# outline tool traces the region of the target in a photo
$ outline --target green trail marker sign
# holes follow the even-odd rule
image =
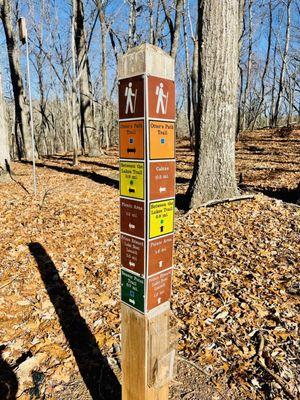
[[[122,269],[121,274],[121,299],[127,304],[129,304],[141,312],[144,312],[144,279],[132,273]]]

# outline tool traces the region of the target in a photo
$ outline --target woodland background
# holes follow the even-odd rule
[[[239,189],[248,199],[206,205],[186,211],[185,197],[193,172],[196,137],[199,130],[199,51],[201,44],[197,27],[198,5],[196,1],[181,0],[117,1],[0,0],[0,53],[3,94],[0,98],[0,161],[12,159],[12,163],[1,162],[0,187],[0,398],[28,400],[120,399],[121,368],[119,271],[120,267],[117,102],[116,56],[144,41],[159,45],[176,59],[177,109],[177,155],[174,274],[172,299],[173,325],[178,335],[178,375],[171,385],[170,400],[223,400],[298,399],[300,394],[299,345],[299,265],[300,243],[299,183],[300,179],[299,80],[300,0],[248,0],[240,2],[239,79],[237,113],[235,164],[233,175]],[[34,114],[34,130],[38,156],[37,162],[38,192],[33,196],[31,163],[32,159],[25,59],[25,48],[18,40],[17,19],[26,15],[29,37]],[[8,131],[9,144],[2,140]]]
[[[29,121],[26,92],[25,46],[21,46],[17,36],[17,18],[26,15],[29,34],[30,54],[33,88],[35,136],[39,155],[47,155],[73,150],[81,154],[99,155],[101,150],[117,143],[117,106],[116,102],[117,84],[116,68],[117,56],[131,47],[146,41],[162,47],[176,59],[178,135],[190,137],[192,146],[197,126],[198,98],[198,59],[199,39],[197,33],[197,2],[185,0],[114,1],[97,0],[68,2],[62,1],[2,0],[2,25],[0,29],[1,50],[0,63],[2,71],[12,158],[30,157],[30,146],[23,142],[28,141]],[[237,131],[262,127],[293,124],[299,121],[300,109],[299,62],[299,14],[300,6],[298,0],[247,0],[241,2],[240,75],[238,117]],[[24,115],[14,114],[14,98],[13,87]],[[16,118],[23,121],[23,133],[19,127],[15,128]],[[5,36],[11,39],[6,47]],[[8,63],[8,54],[12,57]]]

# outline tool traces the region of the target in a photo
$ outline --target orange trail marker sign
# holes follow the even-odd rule
[[[122,317],[122,369],[123,379],[122,396],[123,400],[168,400],[168,381],[172,376],[172,365],[165,360],[172,360],[169,342],[169,321],[173,258],[175,190],[175,101],[174,60],[160,49],[151,45],[145,44],[132,49],[119,58],[118,68],[119,80],[119,136],[120,176],[121,282]]]

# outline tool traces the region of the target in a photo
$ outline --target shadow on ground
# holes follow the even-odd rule
[[[281,188],[258,188],[253,186],[241,184],[239,187],[240,189],[256,193],[262,193],[267,196],[273,198],[280,200],[287,203],[293,203],[297,204],[299,202],[300,198],[300,181],[298,187],[293,189]]]
[[[40,243],[30,243],[28,246],[31,253],[35,259],[42,279],[51,301],[54,307],[63,331],[75,358],[81,375],[85,384],[88,389],[93,400],[121,400],[121,387],[119,381],[110,367],[106,359],[101,353],[94,337],[85,321],[81,316],[75,301],[64,282],[60,277],[56,268],[52,260]]]
[[[5,348],[5,346],[4,345],[0,345],[0,399],[7,400],[15,400],[18,389],[18,381],[16,375],[13,370],[13,366],[12,368],[2,357],[2,353]]]
[[[116,189],[120,188],[119,187],[119,183],[117,179],[111,178],[107,176],[103,175],[97,173],[84,170],[81,170],[69,167],[64,167],[56,165],[50,165],[38,162],[37,161],[36,166],[39,167],[46,168],[54,170],[59,172],[66,173],[74,175],[81,176],[88,178],[96,182],[101,184],[105,184]],[[32,164],[32,162],[23,160],[22,163],[28,164]]]

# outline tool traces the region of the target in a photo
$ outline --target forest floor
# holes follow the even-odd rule
[[[170,400],[245,399],[296,399],[300,397],[299,336],[299,300],[300,208],[294,204],[299,196],[300,168],[300,130],[291,132],[260,131],[243,134],[237,144],[237,175],[242,191],[256,193],[254,199],[201,208],[187,213],[180,208],[175,211],[175,265],[172,300],[173,324],[179,332],[178,355],[178,375],[171,385]],[[117,149],[94,160],[82,156],[78,167],[71,167],[71,156],[61,155],[41,160],[38,164],[38,196],[32,196],[31,164],[13,163],[12,181],[0,185],[0,400],[9,389],[11,397],[24,400],[45,399],[65,400],[78,399],[120,400],[120,379],[119,218]],[[193,159],[186,140],[177,145],[177,190],[179,207],[191,175]]]

